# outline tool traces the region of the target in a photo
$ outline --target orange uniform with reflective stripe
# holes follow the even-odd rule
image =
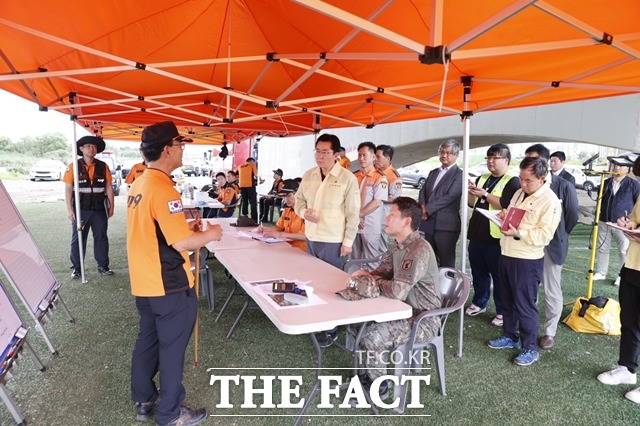
[[[276,224],[276,228],[284,229],[284,232],[291,233],[305,234],[305,224],[304,219],[297,215],[292,207],[286,207]],[[306,241],[292,240],[289,244],[306,252]]]
[[[184,214],[180,195],[173,187],[173,182],[169,176],[160,170],[148,168],[132,185],[128,193],[127,202],[127,251],[132,295],[142,297],[155,297],[186,290],[194,286],[194,277],[190,269],[190,263],[187,251],[178,252],[171,245],[192,235]]]
[[[74,163],[70,163],[67,168],[63,177],[63,182],[73,185],[74,181],[73,171]],[[85,168],[88,174],[90,180],[93,180],[95,172],[95,166],[96,162],[101,160],[94,160],[91,165],[85,165]],[[106,180],[106,184],[112,184],[112,176],[108,166],[106,167],[106,174],[105,178]]]

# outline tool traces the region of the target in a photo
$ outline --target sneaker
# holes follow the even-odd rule
[[[602,373],[597,376],[597,380],[604,384],[608,385],[629,384],[636,384],[637,378],[635,373],[631,373],[625,366],[619,366],[612,370]]]
[[[81,273],[80,269],[72,269],[72,271],[71,275],[72,279],[77,279],[81,277]]]
[[[594,273],[592,279],[594,280],[592,281],[605,280],[606,278],[606,276],[600,273]]]
[[[539,360],[540,356],[538,351],[525,349],[514,359],[514,363],[521,366],[526,366],[530,365]]]
[[[625,398],[629,399],[629,400],[638,404],[640,404],[640,388],[637,388],[630,391],[625,394]]]
[[[492,325],[499,327],[503,326],[503,316],[501,315],[497,315],[492,319],[491,324]]]
[[[619,276],[617,276],[613,284],[615,286],[620,286],[621,277]]]
[[[497,349],[509,348],[514,349],[519,349],[520,345],[519,341],[515,341],[505,336],[501,336],[500,338],[487,341],[487,344],[490,348]]]
[[[486,311],[486,306],[485,308],[481,308],[473,304],[472,304],[465,310],[466,315],[471,316],[475,316]]]
[[[114,271],[111,270],[107,267],[100,267],[100,265],[97,269],[97,272],[101,275],[107,276],[114,275]]]
[[[338,336],[337,328],[332,330],[316,333],[315,335],[319,345],[322,349],[330,346],[337,340]]]
[[[154,397],[148,402],[141,403],[137,402],[135,406],[136,406],[136,420],[141,422],[145,422],[149,420],[153,414],[154,409],[158,402],[159,398],[157,392]]]
[[[182,405],[180,408],[180,415],[170,422],[165,425],[161,425],[156,422],[156,426],[193,426],[198,424],[205,420],[208,414],[207,410],[204,408],[195,408]]]

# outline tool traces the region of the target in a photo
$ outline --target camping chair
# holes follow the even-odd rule
[[[211,312],[215,310],[214,287],[214,280],[213,271],[208,266],[206,262],[209,252],[205,247],[200,249],[200,266],[199,275],[200,289],[202,290],[202,294],[206,296],[208,301],[209,311]],[[195,253],[190,254],[191,271],[195,274]]]
[[[441,394],[446,396],[444,357],[444,328],[449,314],[460,309],[466,301],[470,290],[469,280],[465,273],[453,268],[443,267],[439,269],[439,282],[442,301],[441,308],[422,312],[414,320],[410,337],[407,343],[396,348],[402,355],[401,360],[411,360],[412,364],[408,366],[401,363],[395,365],[394,373],[399,379],[404,375],[408,375],[412,369],[418,372],[422,370],[422,357],[415,353],[426,348],[435,348],[436,364]],[[441,324],[437,335],[427,342],[415,342],[418,328],[423,319],[439,315]],[[400,398],[398,406],[394,410],[399,413],[403,413],[406,405],[408,382],[394,387],[394,398]]]

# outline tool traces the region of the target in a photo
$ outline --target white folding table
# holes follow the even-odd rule
[[[216,257],[242,287],[249,297],[235,322],[234,328],[252,300],[282,333],[295,335],[309,333],[316,352],[316,381],[295,424],[299,424],[304,414],[319,391],[323,352],[317,341],[315,333],[332,329],[339,326],[373,321],[384,322],[411,317],[413,311],[411,306],[399,300],[381,297],[356,301],[349,301],[334,293],[345,288],[348,277],[347,273],[296,248],[284,246],[272,247],[249,248],[240,250],[227,249],[216,252]],[[306,282],[314,289],[312,297],[319,297],[325,303],[301,306],[278,308],[260,292],[254,283],[279,278],[287,278]]]

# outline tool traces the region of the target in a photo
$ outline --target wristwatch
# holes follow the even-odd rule
[[[481,197],[482,201],[486,202],[487,200],[488,192],[485,192]]]
[[[515,236],[514,234],[514,240],[520,240],[521,238],[521,234],[520,236],[519,230],[516,234]]]

